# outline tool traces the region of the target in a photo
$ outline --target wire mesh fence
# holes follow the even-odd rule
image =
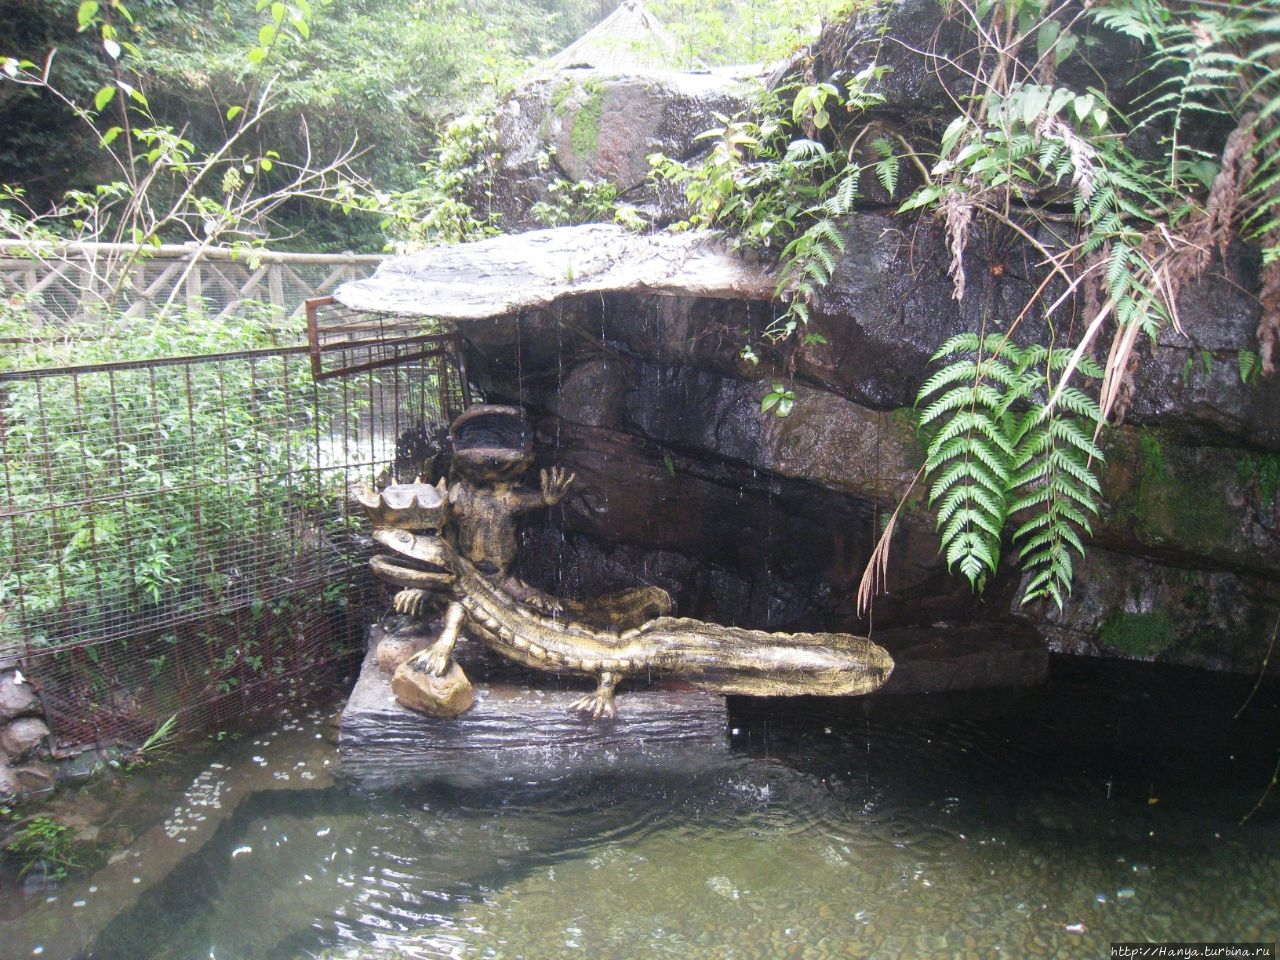
[[[199,729],[266,706],[358,649],[368,590],[363,518],[351,515],[349,490],[384,473],[407,471],[432,452],[430,442],[463,407],[464,391],[445,338],[381,347],[377,366],[367,366],[368,345],[334,343],[324,348],[342,367],[362,368],[320,383],[312,377],[310,350],[302,347],[0,373],[0,659],[17,659],[41,690],[58,746],[137,740],[175,713],[185,729]]]

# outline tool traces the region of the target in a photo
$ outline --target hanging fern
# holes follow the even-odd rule
[[[1050,409],[1036,399],[1050,386],[1046,374],[1060,374],[1070,361],[1069,352],[1034,345],[1022,353],[1023,382],[1030,388],[1028,409],[1022,415],[1016,429],[1017,441],[1009,490],[1012,501],[1008,513],[1015,518],[1026,517],[1012,535],[1019,548],[1019,563],[1026,575],[1022,603],[1048,597],[1061,609],[1070,590],[1073,573],[1072,550],[1081,558],[1085,555],[1084,538],[1091,534],[1090,517],[1097,514],[1101,487],[1093,466],[1105,458],[1092,437],[1103,416],[1097,402],[1082,390],[1071,386],[1058,392],[1055,406]],[[1077,375],[1094,380],[1101,378],[1104,371],[1087,356],[1077,366]]]
[[[1017,376],[1005,359],[1013,345],[996,336],[981,338],[975,334],[963,334],[947,341],[931,359],[948,363],[921,386],[918,404],[932,398],[921,414],[920,427],[941,421],[926,450],[926,475],[932,480],[927,501],[937,512],[937,524],[948,566],[961,572],[978,591],[999,564],[1001,534],[1005,524],[1014,451],[1008,419],[1008,398]]]
[[[967,333],[949,339],[931,359],[946,364],[921,387],[917,404],[925,404],[920,417],[921,428],[935,425],[926,452],[925,472],[930,482],[928,503],[937,512],[936,524],[949,568],[960,571],[978,591],[999,566],[1002,536],[1007,520],[1022,521],[1013,534],[1021,567],[1027,575],[1023,603],[1045,596],[1061,606],[1070,589],[1074,552],[1081,557],[1101,488],[1092,466],[1103,458],[1091,435],[1102,416],[1096,402],[1077,387],[1059,391],[1053,408],[1047,407],[1051,374],[1060,373],[1072,359],[1068,352],[1039,346],[1022,348],[1002,336]],[[1077,373],[1093,379],[1103,372],[1088,358],[1078,361]]]

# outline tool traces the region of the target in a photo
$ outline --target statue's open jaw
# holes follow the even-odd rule
[[[403,529],[380,527],[373,530],[373,540],[393,550],[392,554],[376,554],[370,562],[375,574],[387,581],[406,588],[424,590],[447,590],[456,578],[451,565],[451,549],[437,534],[415,533]]]
[[[450,429],[453,447],[452,470],[455,478],[462,478],[478,484],[515,483],[533,463],[532,431],[522,410],[516,407],[484,405],[472,407],[456,419]]]

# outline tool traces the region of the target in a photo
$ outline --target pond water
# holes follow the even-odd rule
[[[1266,684],[1247,702],[1253,680],[1132,664],[1055,659],[1049,684],[1032,691],[733,706],[729,747],[661,768],[607,777],[551,768],[538,783],[499,779],[481,789],[436,783],[371,794],[330,778],[298,779],[328,760],[317,717],[237,745],[176,782],[165,823],[178,823],[221,776],[240,764],[289,777],[289,789],[251,791],[203,843],[102,925],[81,956],[113,960],[290,960],[294,958],[706,958],[1107,957],[1110,941],[1275,941],[1280,935],[1280,796],[1261,801],[1280,758],[1280,686]],[[14,921],[24,956],[53,956],[54,946],[29,940],[36,919]],[[43,906],[42,929],[51,931],[76,908],[58,901]],[[142,843],[127,853],[139,870],[150,854]]]

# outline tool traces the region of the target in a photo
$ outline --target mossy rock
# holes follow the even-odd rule
[[[1128,542],[1148,553],[1202,566],[1227,567],[1272,574],[1280,571],[1280,556],[1273,530],[1274,497],[1280,490],[1280,458],[1238,449],[1185,446],[1152,429],[1120,428],[1112,431],[1106,447],[1107,463],[1102,476],[1106,501],[1111,505],[1098,532],[1112,543]]]
[[[1154,657],[1174,646],[1176,641],[1174,626],[1171,618],[1163,610],[1143,613],[1120,613],[1108,620],[1101,628],[1100,638],[1105,645],[1124,655],[1139,658]]]

